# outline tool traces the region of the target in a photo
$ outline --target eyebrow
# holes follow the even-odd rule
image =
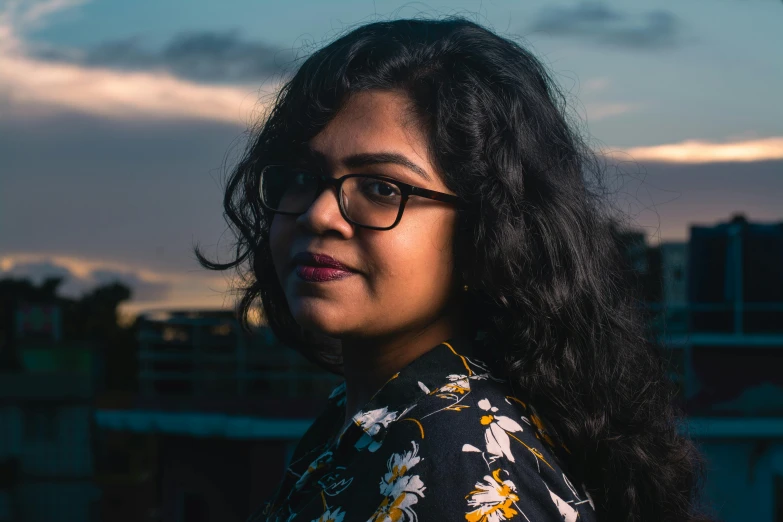
[[[431,177],[426,171],[403,155],[398,153],[390,152],[379,152],[375,153],[361,153],[348,156],[342,159],[343,165],[350,168],[355,168],[381,164],[394,164],[402,166],[412,171],[427,181],[432,181]],[[308,146],[305,149],[306,154],[319,163],[324,164],[328,163],[326,155],[319,151]]]

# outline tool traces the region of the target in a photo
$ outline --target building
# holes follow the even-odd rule
[[[83,342],[66,342],[61,339],[61,317],[59,307],[49,304],[25,304],[16,309],[16,333],[0,348],[7,353],[13,350],[17,363],[16,367],[0,369],[0,520],[18,522],[47,522],[53,520],[65,522],[82,522],[95,520],[95,509],[99,493],[93,482],[92,435],[92,399],[99,380],[99,364],[95,345]]]
[[[688,244],[662,244],[663,301],[658,325],[671,355],[673,373],[681,384],[682,400],[689,417],[689,433],[697,441],[707,460],[706,494],[720,520],[770,522],[783,520],[783,223],[752,223],[736,215],[731,221],[711,226],[692,226]]]
[[[278,344],[268,328],[259,327],[250,335],[243,332],[233,314],[225,311],[150,313],[140,318],[138,334],[139,352],[139,394],[124,403],[102,403],[95,416],[101,431],[101,462],[114,462],[114,468],[98,465],[98,482],[103,492],[102,518],[113,522],[153,520],[198,522],[202,521],[241,522],[274,492],[296,443],[312,421],[339,379],[308,363],[295,352]]]

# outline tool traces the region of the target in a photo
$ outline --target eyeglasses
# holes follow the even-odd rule
[[[405,206],[410,196],[416,196],[460,205],[461,200],[456,196],[418,187],[379,175],[359,174],[351,174],[338,178],[333,178],[326,175],[284,165],[267,165],[260,172],[260,192],[262,205],[272,212],[288,215],[300,215],[306,212],[325,187],[333,187],[337,190],[339,206],[343,218],[354,225],[375,230],[389,230],[400,222]]]

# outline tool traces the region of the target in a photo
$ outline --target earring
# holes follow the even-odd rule
[[[463,291],[467,292],[469,287],[467,286],[469,285],[465,285],[464,284]]]

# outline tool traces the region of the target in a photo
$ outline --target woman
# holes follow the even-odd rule
[[[493,521],[679,521],[696,519],[693,506],[697,459],[691,443],[677,432],[669,385],[620,271],[620,256],[611,232],[614,221],[585,177],[599,171],[584,142],[566,122],[562,97],[540,63],[520,46],[462,18],[439,21],[401,20],[361,26],[311,55],[282,90],[228,184],[224,208],[238,239],[236,259],[226,265],[199,260],[212,269],[247,268],[250,283],[240,304],[243,319],[258,298],[268,322],[280,340],[345,380],[332,393],[327,407],[299,442],[279,491],[251,520],[287,521],[444,520]]]

